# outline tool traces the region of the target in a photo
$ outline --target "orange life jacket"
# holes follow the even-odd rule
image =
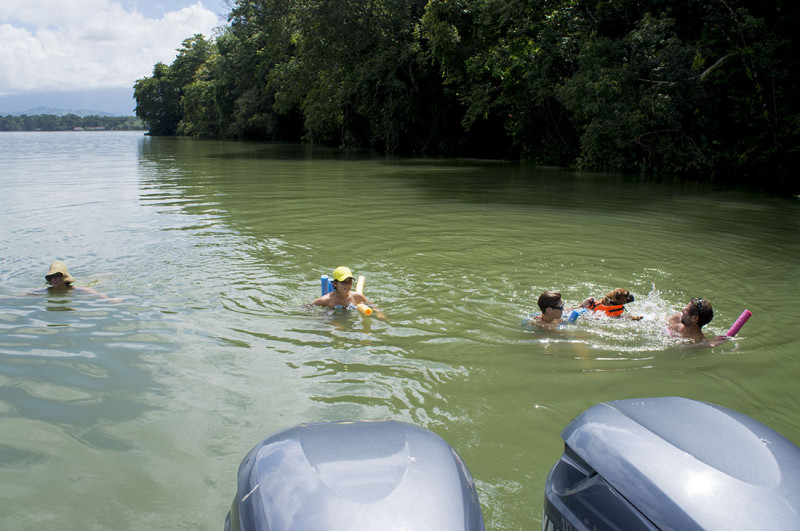
[[[606,305],[601,301],[599,302],[595,301],[589,308],[590,310],[603,312],[607,315],[613,317],[622,315],[624,311],[624,305],[621,304],[617,305]]]

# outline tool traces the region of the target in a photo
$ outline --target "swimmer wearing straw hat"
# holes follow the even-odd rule
[[[693,298],[684,308],[682,311],[671,316],[668,324],[670,332],[683,337],[699,342],[705,341],[705,337],[702,331],[702,327],[713,319],[714,313],[710,302],[702,298]]]
[[[348,267],[340,266],[335,269],[332,275],[333,291],[321,296],[312,302],[313,305],[334,308],[357,309],[366,315],[371,314],[374,306],[363,294],[360,289],[352,290],[354,278],[352,272]],[[376,317],[384,317],[381,311],[376,311]]]
[[[112,302],[121,302],[122,298],[111,298],[90,288],[84,287],[76,287],[72,285],[75,281],[68,271],[66,264],[60,261],[54,261],[51,264],[47,274],[45,275],[45,279],[49,287],[47,288],[48,292],[53,293],[69,291],[73,290],[79,292],[91,294],[101,298],[110,300]]]
[[[112,302],[121,302],[122,298],[111,298],[88,287],[77,287],[73,285],[75,280],[70,274],[65,263],[57,260],[52,262],[45,278],[48,287],[25,292],[14,296],[14,297],[34,295],[38,295],[44,293],[56,294],[72,292],[84,293],[94,295]]]

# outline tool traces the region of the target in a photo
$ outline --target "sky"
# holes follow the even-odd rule
[[[100,106],[105,99],[123,99],[129,108],[135,80],[151,75],[156,62],[172,63],[183,40],[199,32],[209,38],[217,27],[225,25],[229,8],[224,0],[0,0],[0,112],[19,110],[10,106],[57,107],[60,100],[80,101],[80,94],[92,94]]]

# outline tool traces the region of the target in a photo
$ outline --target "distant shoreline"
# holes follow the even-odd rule
[[[147,126],[138,118],[134,116],[100,116],[96,115],[80,116],[73,114],[61,115],[47,114],[39,115],[12,115],[0,116],[0,132],[53,132],[68,131],[77,132],[118,131],[147,131]]]

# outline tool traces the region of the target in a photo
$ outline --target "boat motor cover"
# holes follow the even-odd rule
[[[396,421],[361,421],[302,424],[274,434],[256,445],[242,461],[238,474],[237,494],[232,506],[229,525],[242,530],[389,530],[393,529],[482,531],[484,526],[479,502],[473,479],[466,465],[453,448],[437,435],[423,428]]]
[[[741,413],[713,404],[676,397],[662,397],[613,401],[597,404],[574,419],[562,432],[566,450],[547,478],[543,528],[606,529],[797,529],[800,521],[800,448],[772,429]]]

